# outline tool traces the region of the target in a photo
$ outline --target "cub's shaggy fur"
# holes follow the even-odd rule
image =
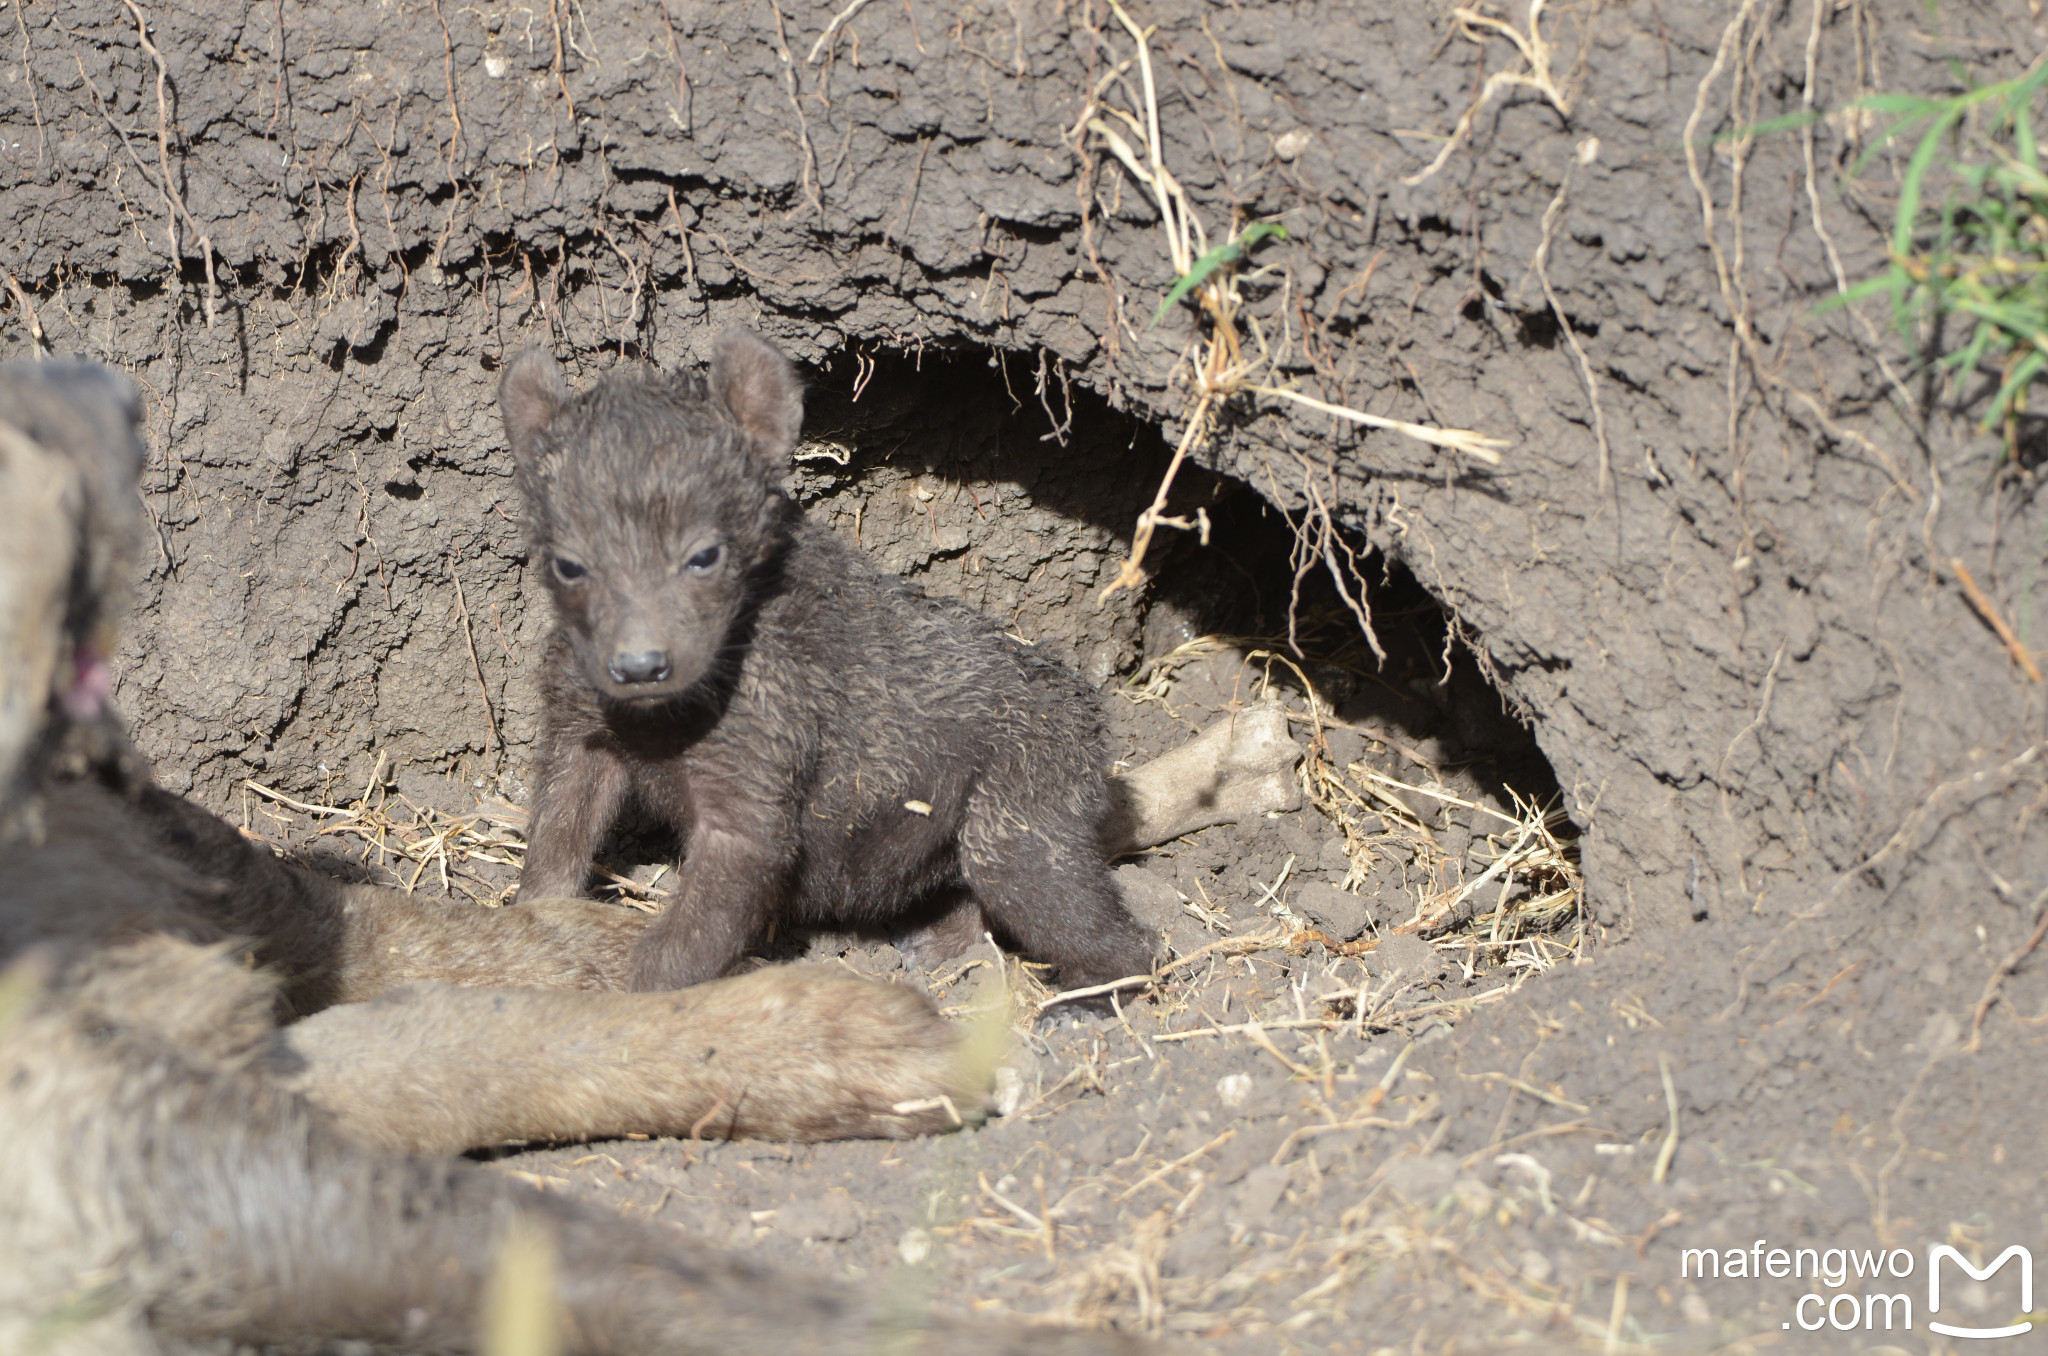
[[[973,899],[942,924],[956,943],[986,926],[1078,987],[1148,971],[1154,941],[1124,908],[1105,864],[1106,759],[1095,697],[1073,672],[1013,641],[969,607],[923,597],[802,516],[779,486],[801,425],[801,388],[787,360],[753,334],[732,329],[719,336],[706,380],[624,371],[572,396],[550,357],[530,351],[508,367],[500,389],[533,558],[554,600],[557,624],[544,659],[542,732],[523,896],[581,895],[600,840],[633,797],[685,835],[688,857],[675,899],[635,948],[630,979],[636,989],[680,988],[721,976],[772,922],[902,927],[966,887]]]

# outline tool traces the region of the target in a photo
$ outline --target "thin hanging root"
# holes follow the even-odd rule
[[[158,111],[157,137],[160,159],[160,187],[167,215],[173,282],[182,262],[178,241],[177,221],[181,217],[190,230],[202,254],[207,282],[204,309],[208,330],[215,328],[217,288],[213,247],[208,234],[201,230],[190,214],[176,185],[168,143],[169,117],[166,87],[168,72],[164,58],[149,36],[146,16],[133,0],[123,0],[137,25],[139,43],[154,61],[157,73],[155,89]]]
[[[1365,578],[1355,554],[1338,529],[1327,501],[1308,475],[1305,460],[1301,492],[1307,504],[1301,522],[1294,526],[1295,543],[1290,561],[1295,570],[1294,584],[1290,592],[1287,639],[1289,648],[1300,653],[1297,637],[1297,608],[1300,585],[1319,562],[1327,571],[1338,596],[1352,615],[1378,661],[1384,665],[1387,656],[1373,626]],[[1336,555],[1340,548],[1349,567],[1350,580]],[[1355,582],[1357,597],[1352,597]]]
[[[5,284],[21,313],[32,339],[32,351],[37,360],[42,359],[49,345],[36,308],[12,272],[5,272],[4,276]]]
[[[1895,486],[1913,502],[1921,502],[1925,497],[1883,448],[1861,433],[1836,422],[1819,399],[1777,373],[1774,366],[1761,355],[1747,308],[1737,294],[1736,281],[1717,233],[1718,213],[1699,161],[1699,129],[1706,110],[1710,90],[1724,72],[1742,34],[1758,6],[1758,0],[1745,0],[1724,31],[1714,61],[1701,80],[1683,134],[1688,176],[1700,203],[1703,231],[1715,267],[1718,286],[1731,317],[1735,344],[1755,382],[1799,402],[1832,440],[1860,448],[1891,477]]]
[[[1526,37],[1507,23],[1467,8],[1453,9],[1453,15],[1467,38],[1480,43],[1485,37],[1474,29],[1489,31],[1507,37],[1519,51],[1527,69],[1497,71],[1487,78],[1478,96],[1466,110],[1433,161],[1423,170],[1402,179],[1403,185],[1416,186],[1436,174],[1468,138],[1478,115],[1500,90],[1516,87],[1533,88],[1542,94],[1562,116],[1570,117],[1571,102],[1555,83],[1550,70],[1551,47],[1540,35],[1539,22],[1547,0],[1530,0]]]
[[[1121,562],[1116,577],[1098,593],[1098,608],[1121,590],[1134,590],[1144,581],[1143,562],[1158,526],[1206,532],[1207,518],[1198,514],[1195,523],[1165,513],[1171,486],[1186,457],[1203,441],[1214,405],[1242,393],[1274,397],[1366,427],[1397,432],[1435,446],[1451,448],[1489,465],[1499,465],[1505,441],[1467,430],[1443,430],[1371,414],[1255,381],[1271,363],[1264,355],[1247,360],[1237,328],[1238,296],[1230,264],[1216,267],[1193,291],[1209,323],[1192,383],[1198,398],[1154,499],[1136,521],[1130,558]],[[1132,63],[1123,63],[1099,84],[1070,131],[1070,139],[1091,131],[1156,202],[1176,280],[1186,279],[1209,249],[1206,231],[1183,189],[1163,161],[1155,82],[1149,52],[1150,29],[1140,27],[1117,0],[1108,0],[1113,14],[1134,42],[1143,95],[1142,116],[1098,102],[1111,80]],[[1461,21],[1503,28],[1530,61],[1554,103],[1560,99],[1548,76],[1549,49],[1538,38],[1533,45],[1498,22],[1460,10]],[[1531,34],[1544,0],[1534,0]]]
[[[840,29],[858,13],[869,0],[853,0],[833,17],[807,54],[806,64],[816,65]]]
[[[1140,177],[1152,187],[1160,206],[1176,277],[1185,276],[1198,253],[1207,252],[1207,237],[1176,179],[1167,170],[1163,162],[1154,77],[1149,55],[1149,29],[1141,30],[1116,0],[1110,0],[1111,8],[1136,45],[1145,103],[1145,117],[1141,133],[1146,141],[1150,173]]]
[[[1186,530],[1190,525],[1185,519],[1169,517],[1164,512],[1174,479],[1189,452],[1198,440],[1208,413],[1210,397],[1204,394],[1197,404],[1151,504],[1140,515],[1134,530],[1131,556],[1120,564],[1117,577],[1099,593],[1097,606],[1101,607],[1119,590],[1137,588],[1143,581],[1142,564],[1154,532],[1158,526],[1165,525]]]
[[[1534,270],[1546,299],[1578,363],[1589,401],[1598,453],[1597,493],[1606,496],[1610,482],[1610,450],[1596,376],[1575,328],[1562,306],[1547,274],[1547,258],[1567,196],[1573,168],[1590,163],[1597,157],[1599,142],[1589,137],[1579,143],[1574,155],[1568,162],[1558,189],[1542,220],[1542,237],[1535,255]]]

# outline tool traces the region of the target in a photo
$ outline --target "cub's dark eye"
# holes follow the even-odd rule
[[[574,582],[586,576],[587,568],[583,564],[557,555],[552,561],[552,567],[557,578],[565,583]]]
[[[689,557],[685,564],[685,569],[694,574],[707,573],[717,567],[723,558],[723,545],[712,545],[701,550]]]

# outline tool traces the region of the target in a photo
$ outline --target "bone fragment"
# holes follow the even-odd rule
[[[1299,809],[1302,795],[1292,770],[1303,752],[1288,730],[1287,710],[1278,702],[1264,702],[1221,719],[1188,744],[1111,780],[1111,810],[1104,833],[1111,856],[1125,855],[1207,827],[1251,819],[1266,813]]]

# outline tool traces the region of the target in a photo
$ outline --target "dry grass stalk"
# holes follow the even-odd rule
[[[2005,621],[1989,598],[1978,585],[1961,558],[1951,557],[1949,564],[1971,605],[1992,629],[2030,679],[2037,684],[2044,681],[2042,673],[2017,635]]]
[[[1660,1051],[1658,1063],[1666,1100],[1669,1122],[1667,1134],[1660,1148],[1651,1180],[1660,1186],[1664,1182],[1679,1143],[1680,1135],[1678,1098],[1667,1058]]]
[[[515,1217],[502,1242],[486,1292],[481,1317],[481,1350],[485,1356],[558,1356],[563,1348],[563,1318],[559,1293],[559,1264],[552,1238],[542,1227]]]
[[[1069,135],[1078,150],[1081,133],[1090,133],[1155,200],[1176,281],[1207,270],[1190,291],[1207,321],[1193,368],[1194,401],[1181,438],[1152,503],[1142,512],[1134,529],[1132,552],[1098,596],[1098,606],[1120,591],[1143,584],[1143,562],[1156,528],[1200,529],[1206,544],[1207,518],[1199,514],[1194,522],[1165,513],[1174,479],[1185,460],[1204,440],[1218,404],[1240,394],[1278,398],[1362,426],[1398,432],[1432,445],[1454,449],[1494,466],[1505,443],[1473,431],[1435,429],[1326,402],[1259,380],[1273,364],[1256,323],[1250,329],[1261,350],[1257,359],[1245,355],[1237,324],[1241,305],[1235,263],[1213,260],[1206,228],[1163,158],[1156,88],[1149,44],[1153,29],[1140,27],[1117,0],[1109,0],[1110,10],[1135,45],[1133,60],[1113,66],[1096,88]],[[1131,99],[1139,114],[1102,101],[1111,84],[1125,85],[1124,76],[1135,64],[1141,87]],[[1240,234],[1235,225],[1225,247],[1235,246]],[[1475,15],[1474,22],[1493,23]]]
[[[1251,384],[1242,388],[1256,393],[1288,400],[1307,408],[1364,426],[1400,433],[1426,443],[1459,451],[1492,467],[1502,464],[1500,450],[1508,446],[1507,441],[1467,430],[1440,429],[1375,415],[1312,398],[1288,389]]]
[[[1178,669],[1203,656],[1237,651],[1245,666],[1262,665],[1261,677],[1248,686],[1251,695],[1272,695],[1274,664],[1292,670],[1308,710],[1298,717],[1311,727],[1310,749],[1300,766],[1302,790],[1309,803],[1343,832],[1349,869],[1339,888],[1356,891],[1382,857],[1397,849],[1406,851],[1436,884],[1419,892],[1415,912],[1394,932],[1427,934],[1439,948],[1489,954],[1511,970],[1542,970],[1579,951],[1584,931],[1584,885],[1562,804],[1539,805],[1509,790],[1512,813],[1439,786],[1405,781],[1364,762],[1340,768],[1331,761],[1325,731],[1341,726],[1303,667],[1263,638],[1206,635],[1192,639],[1150,663],[1123,687],[1123,696],[1134,703],[1155,703],[1174,715],[1171,694]],[[1492,850],[1488,868],[1471,882],[1445,879],[1455,867],[1434,833],[1409,803],[1416,796],[1498,823],[1496,831],[1480,835]],[[1293,920],[1283,907],[1275,915],[1284,925],[1284,946],[1299,955],[1318,942],[1333,956],[1360,956],[1378,948],[1377,936],[1340,944]],[[1490,908],[1476,902],[1485,887],[1499,886]],[[1376,742],[1393,747],[1381,732],[1359,731]],[[1242,939],[1227,939],[1203,952],[1226,948]]]
[[[347,807],[298,800],[252,779],[245,781],[244,832],[286,856],[300,852],[309,839],[353,838],[359,846],[348,854],[353,860],[391,873],[396,884],[411,894],[431,867],[445,895],[460,894],[487,908],[504,904],[516,886],[472,869],[474,864],[487,863],[516,871],[523,864],[525,811],[496,798],[480,801],[473,813],[457,815],[417,805],[403,795],[390,795],[382,784],[383,756],[360,797]],[[254,816],[269,820],[274,828],[267,832],[251,822]],[[259,808],[249,805],[250,794],[264,802]]]
[[[1086,1326],[1102,1328],[1114,1327],[1156,1335],[1161,1329],[1166,1309],[1161,1292],[1160,1263],[1171,1221],[1168,1212],[1162,1209],[1138,1224],[1127,1241],[1103,1249],[1071,1283],[1076,1292],[1071,1318]]]

